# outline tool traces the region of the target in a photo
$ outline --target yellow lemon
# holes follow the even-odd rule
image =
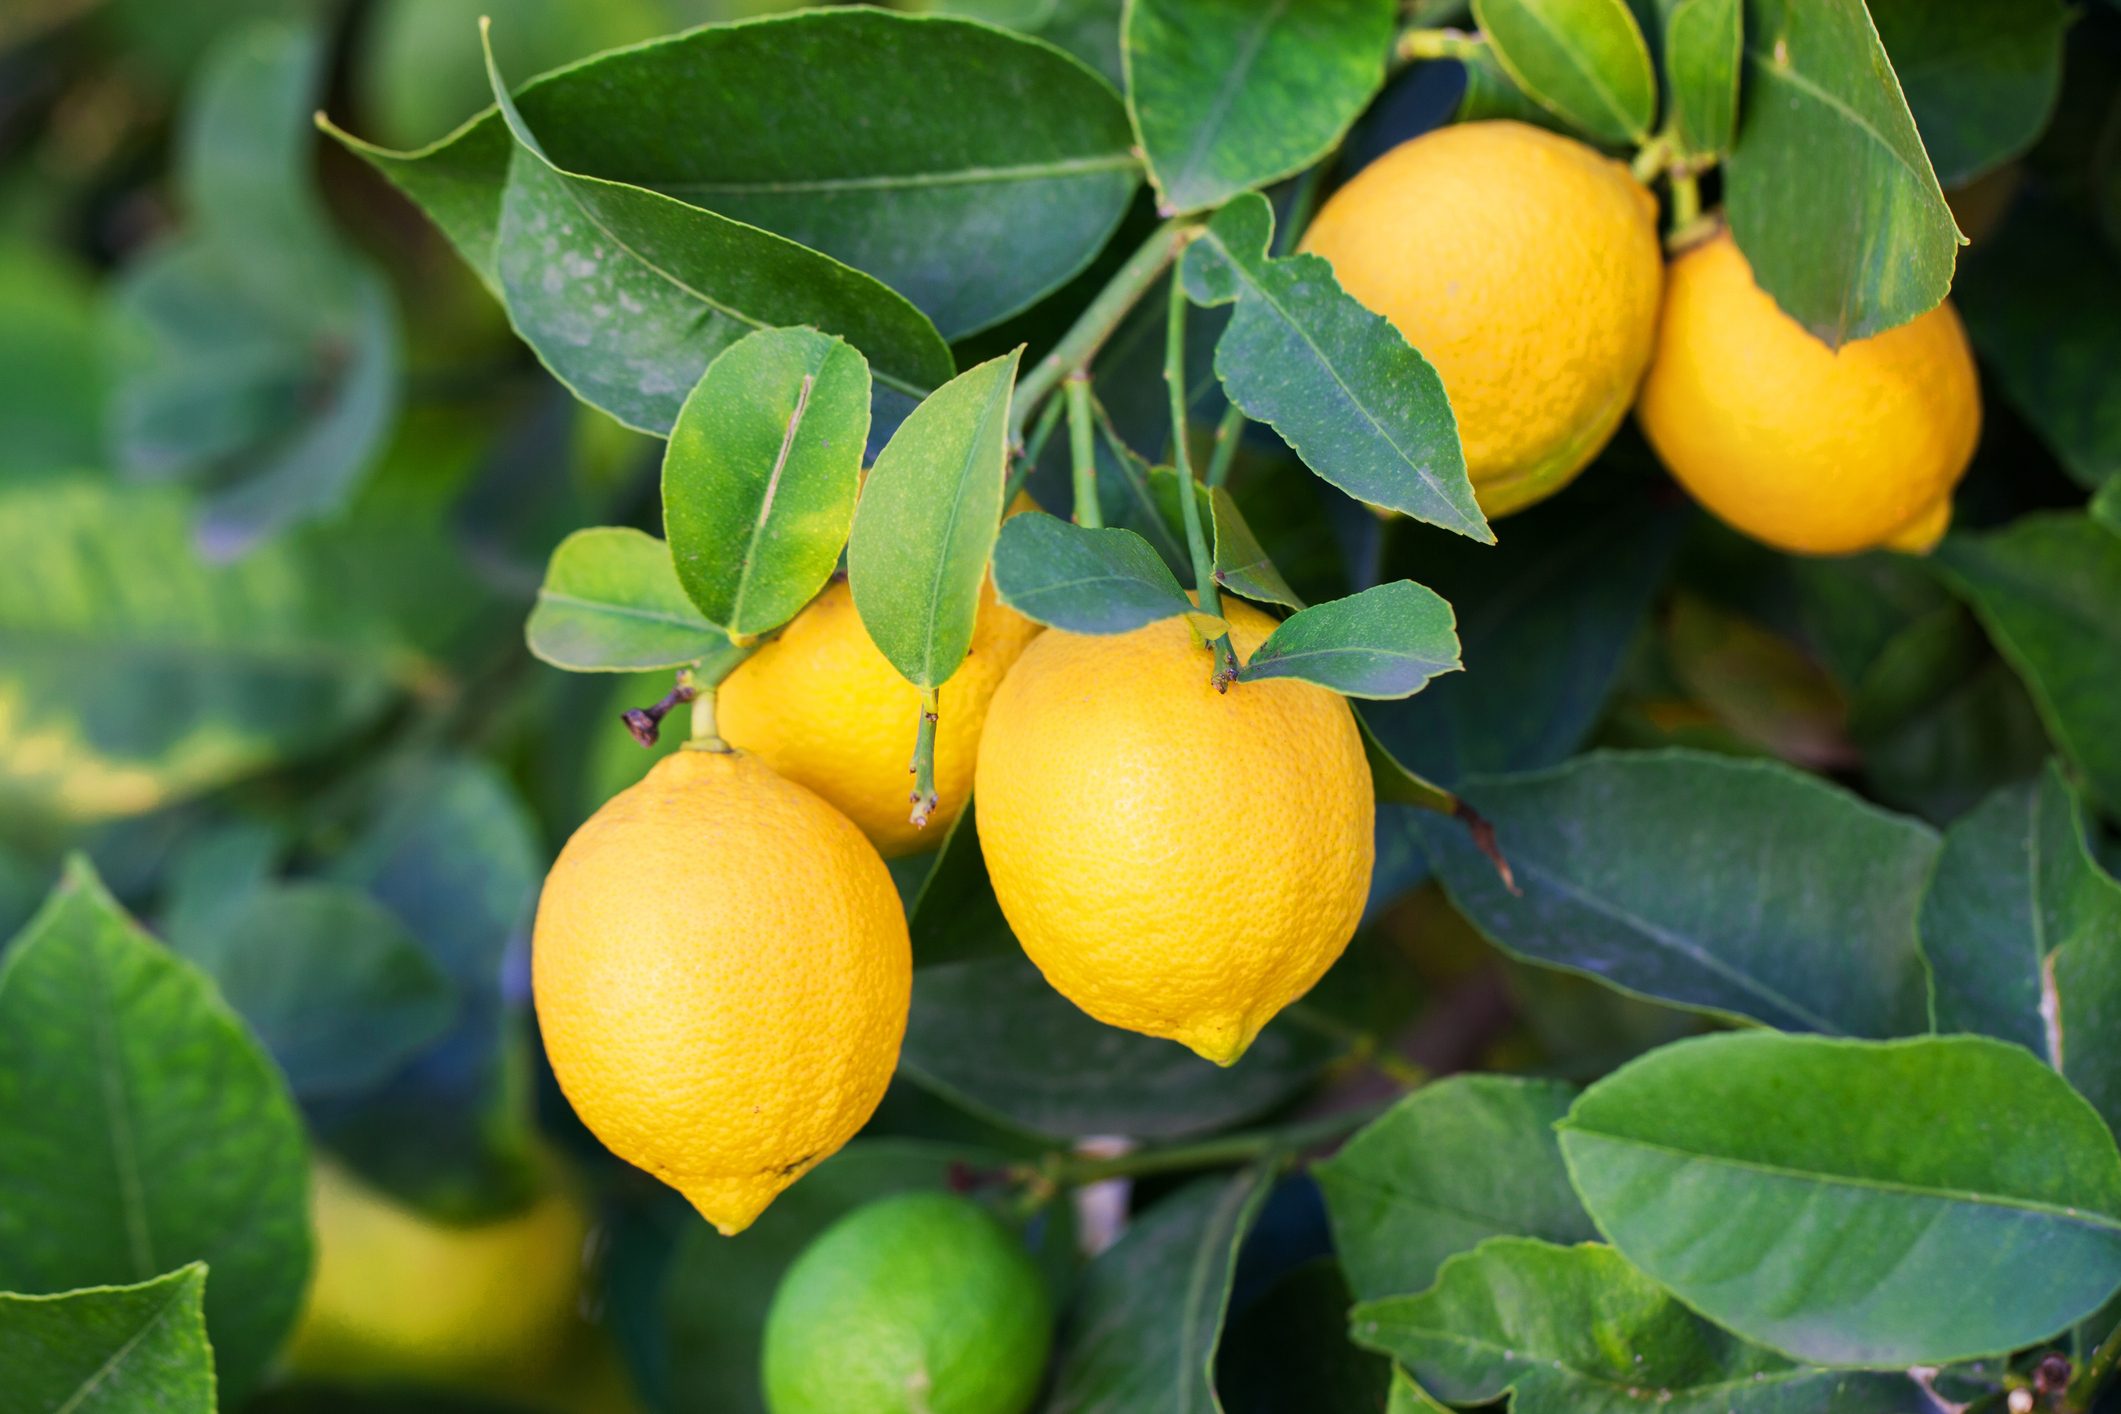
[[[1654,200],[1624,166],[1569,138],[1524,124],[1497,120],[1451,125],[1406,142],[1364,168],[1322,206],[1302,245],[1327,259],[1345,291],[1392,322],[1435,368],[1449,396],[1478,502],[1488,516],[1507,514],[1561,490],[1598,452],[1620,425],[1651,353],[1663,276]]]
[[[289,1365],[300,1374],[337,1378],[487,1385],[531,1369],[550,1373],[572,1340],[588,1219],[578,1201],[563,1188],[548,1189],[522,1212],[471,1226],[444,1225],[398,1203],[332,1162],[320,1160],[313,1173],[312,1214],[316,1237],[316,1267],[302,1317],[289,1349]]]
[[[1291,680],[1238,683],[1221,695],[1209,685],[1210,660],[1181,618],[1111,637],[1048,630],[1028,647],[995,695],[979,755],[977,828],[993,885],[1012,930],[1050,982],[1090,1015],[1111,1025],[1177,1040],[1219,1065],[1234,1062],[1269,1018],[1309,989],[1344,950],[1364,908],[1374,856],[1372,785],[1360,736],[1347,702],[1323,688]],[[1225,600],[1234,647],[1245,661],[1275,625],[1263,612]]]
[[[910,823],[911,759],[919,712],[919,694],[876,648],[859,620],[848,585],[838,580],[724,681],[717,699],[718,730],[731,744],[755,753],[780,773],[818,793],[856,822],[884,855],[893,857],[935,846],[969,797],[980,735],[994,689],[1039,628],[996,599],[991,582],[983,585],[970,653],[939,693],[935,769],[939,805],[924,829]]]
[[[726,1235],[743,1230],[777,1195],[856,1133],[878,1104],[894,1069],[908,1014],[912,957],[901,904],[881,857],[846,817],[747,753],[681,749],[603,806],[566,844],[545,883],[535,922],[532,981],[542,1037],[557,1079],[582,1121],[615,1153],[677,1188]]]
[[[1950,495],[1972,456],[1982,418],[1975,367],[1960,320],[1948,303],[1890,331],[1831,350],[1788,316],[1754,282],[1748,262],[1726,232],[1680,255],[1672,264],[1656,357],[1642,388],[1638,416],[1644,431],[1669,470],[1703,505],[1740,531],[1777,548],[1805,554],[1846,554],[1879,547],[1925,552],[1941,538],[1950,521]]]

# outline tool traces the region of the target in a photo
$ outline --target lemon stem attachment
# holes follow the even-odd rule
[[[696,688],[692,701],[691,735],[685,746],[689,749],[728,753],[731,749],[718,733],[716,711],[717,683]]]
[[[1181,280],[1171,281],[1168,307],[1165,375],[1171,408],[1174,467],[1179,481],[1181,514],[1194,576],[1198,607],[1204,614],[1221,618],[1220,598],[1199,507],[1199,497],[1189,458],[1185,365],[1185,337],[1188,302]],[[1218,692],[1226,691],[1234,675],[1235,655],[1227,631],[1210,644],[1216,662],[1210,680]]]
[[[914,786],[909,798],[912,807],[908,820],[917,828],[925,828],[939,803],[934,777],[936,732],[939,719],[937,691],[931,687],[920,690],[921,707],[914,751],[910,769],[914,777]]]
[[[1077,370],[1069,375],[1064,385],[1072,460],[1074,521],[1078,526],[1101,528],[1103,523],[1096,482],[1095,441],[1096,430],[1090,403],[1089,378],[1085,370]]]
[[[1013,405],[1010,445],[1021,445],[1024,422],[1067,375],[1088,366],[1093,356],[1166,269],[1199,226],[1173,220],[1161,224],[1121,267],[1049,353],[1019,380]]]

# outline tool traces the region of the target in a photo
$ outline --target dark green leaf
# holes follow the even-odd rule
[[[1648,47],[1624,0],[1473,0],[1472,13],[1500,63],[1520,88],[1573,125],[1605,143],[1645,142],[1656,113],[1657,88]]]
[[[200,537],[216,554],[233,554],[290,522],[336,510],[377,454],[396,414],[399,330],[384,280],[340,244],[310,187],[310,125],[322,51],[318,34],[306,29],[267,23],[236,31],[218,47],[187,113],[183,175],[190,220],[185,231],[129,269],[116,289],[116,377],[111,411],[114,448],[123,469],[141,479],[183,478],[207,486]]]
[[[1538,103],[1520,88],[1500,63],[1491,44],[1481,41],[1472,44],[1460,61],[1465,73],[1465,87],[1454,117],[1461,122],[1503,119],[1527,123],[1574,136],[1581,135],[1564,120]]]
[[[1126,8],[1124,39],[1129,111],[1167,215],[1217,206],[1239,193],[1301,170],[1330,152],[1382,85],[1396,7],[1388,0],[1133,0]]]
[[[2094,497],[2089,506],[2089,512],[2093,519],[2116,533],[2121,535],[2121,475],[2109,479]]]
[[[1594,1245],[1563,1247],[1506,1236],[1450,1261],[1432,1291],[1359,1305],[1351,1318],[1355,1340],[1398,1358],[1424,1386],[1456,1404],[1485,1404],[1510,1392],[1512,1414],[1631,1414],[1646,1407],[1687,1414],[1929,1414],[1934,1407],[1906,1377],[1833,1371],[1799,1364],[1712,1326],[1637,1271],[1610,1248]]]
[[[1453,812],[1458,803],[1456,797],[1406,767],[1378,737],[1366,718],[1364,709],[1357,707],[1355,711],[1372,777],[1374,794],[1379,803],[1412,806],[1448,814]]]
[[[575,671],[626,672],[728,661],[737,651],[727,637],[706,620],[684,591],[668,545],[638,530],[621,527],[598,527],[573,532],[555,548],[525,630],[530,651],[548,664]]]
[[[2121,601],[2121,538],[2081,513],[2047,513],[2024,516],[2002,529],[1979,535],[1952,536],[1937,555],[1956,588],[1969,600],[1997,647],[2025,682],[2053,739],[2084,773],[2096,798],[2110,807],[2121,808],[2121,704],[2114,687],[2121,679],[2121,618],[2113,610]]]
[[[1878,1038],[1927,1030],[1915,923],[1921,895],[1940,845],[1934,832],[1914,820],[1885,813],[1841,789],[1779,764],[1680,751],[1591,754],[1549,772],[1468,782],[1462,794],[1491,821],[1523,893],[1511,894],[1456,821],[1425,817],[1418,823],[1452,900],[1493,941],[1518,957],[1579,972],[1650,999],[1789,1029]]]
[[[1950,828],[1921,916],[1922,941],[1930,972],[1932,1017],[1938,1032],[1979,1032],[2018,1043],[2059,1069],[2117,1131],[2121,1131],[2121,1054],[2115,1050],[2116,1023],[2121,1017],[2121,886],[2092,858],[2076,800],[2058,770],[2051,767],[2035,780],[2000,792]]]
[[[1018,949],[988,879],[974,821],[977,799],[968,800],[949,827],[907,910],[915,965],[921,967],[1011,954]]]
[[[869,358],[878,383],[913,397],[949,375],[950,354],[933,327],[909,302],[870,277],[793,242],[642,187],[566,171],[547,157],[493,72],[495,93],[514,143],[493,244],[493,275],[516,330],[569,390],[631,428],[666,436],[689,392],[718,353],[755,329],[806,324],[846,338]]]
[[[293,1323],[309,1273],[308,1165],[301,1121],[273,1065],[197,970],[147,937],[114,903],[85,863],[77,861],[0,966],[0,1166],[0,1288],[29,1294],[149,1280],[179,1263],[205,1261],[214,1275],[204,1306],[224,1399],[234,1405],[251,1388]]]
[[[1040,38],[1065,50],[1105,77],[1116,89],[1124,84],[1121,44],[1122,0],[933,0],[930,12],[981,21]]]
[[[1297,1268],[1233,1318],[1221,1348],[1215,1386],[1229,1414],[1287,1414],[1298,1409],[1308,1414],[1383,1414],[1382,1400],[1392,1374],[1391,1361],[1352,1346],[1347,1336],[1347,1312],[1352,1302],[1347,1283],[1336,1263],[1322,1257]]]
[[[1432,591],[1405,579],[1369,588],[1355,595],[1302,609],[1278,626],[1250,657],[1237,676],[1241,682],[1286,677],[1316,683],[1342,695],[1369,698],[1399,698],[1417,693],[1438,675],[1460,669],[1454,616],[1450,605]]]
[[[1938,305],[1950,288],[1959,235],[1863,0],[1757,0],[1748,9],[1744,116],[1726,165],[1725,202],[1732,229],[1761,287],[1789,314],[1832,347],[1897,326]]]
[[[1866,1043],[1748,1031],[1682,1041],[1638,1060],[1587,1090],[1560,1128],[1560,1144],[1577,1188],[1598,1226],[1642,1272],[1721,1325],[1799,1357],[1836,1365],[1924,1366],[2006,1352],[2042,1340],[2096,1309],[2121,1283],[2121,1152],[2097,1112],[2025,1050],[1977,1036]],[[1997,1117],[2038,1144],[1998,1142]],[[2042,1273],[2037,1283],[2020,1280],[2030,1262]]]
[[[737,341],[716,358],[681,408],[663,460],[662,487],[664,526],[680,582],[708,620],[732,635],[753,636],[776,629],[793,617],[831,578],[852,521],[870,418],[870,377],[861,355],[842,341],[807,328],[762,330]]]
[[[937,689],[957,670],[970,646],[980,590],[1001,520],[1008,416],[1020,348],[964,372],[922,403],[900,426],[870,472],[858,506],[848,550],[849,583],[864,627],[893,667],[919,688]]]
[[[122,488],[80,479],[53,479],[0,487],[0,704],[0,731],[11,747],[0,755],[0,796],[20,811],[86,820],[139,813],[327,746],[376,717],[400,688],[433,671],[387,614],[380,592],[408,563],[338,535],[275,541],[228,565],[205,564],[192,543],[190,498],[170,488]]]
[[[600,213],[651,217],[650,233],[678,259],[689,240],[713,243],[693,268],[703,272],[749,265],[740,285],[811,285],[822,296],[827,272],[844,293],[849,266],[902,293],[956,339],[1023,309],[1084,267],[1120,221],[1140,178],[1124,110],[1107,83],[1052,47],[962,20],[847,9],[700,29],[601,56],[538,78],[519,97],[524,119],[562,170],[668,196],[684,212],[712,211],[728,220],[686,222],[647,201],[585,191]],[[447,139],[416,152],[389,152],[333,132],[421,204],[490,285],[506,286],[508,138],[491,109]],[[813,324],[849,338],[879,370],[930,388],[950,376],[925,320],[830,321],[784,311],[765,325]],[[873,282],[859,281],[859,301],[884,312]],[[817,310],[857,313],[857,302],[816,302]],[[801,260],[793,242],[834,258]],[[678,397],[697,379],[697,369],[673,390]],[[768,245],[757,227],[788,239]]]
[[[1084,634],[1117,634],[1190,611],[1194,605],[1152,545],[1131,530],[1082,528],[1040,512],[1012,516],[1003,526],[994,551],[994,580],[997,596],[1018,612],[1040,623]]]
[[[1211,1384],[1238,1248],[1271,1189],[1272,1170],[1255,1166],[1235,1175],[1201,1178],[1137,1216],[1119,1241],[1089,1265],[1061,1328],[1049,1414],[1084,1414],[1088,1411],[1152,1409],[1164,1414],[1209,1414],[1222,1408]]]
[[[1218,585],[1247,599],[1301,610],[1305,606],[1264,549],[1229,492],[1220,485],[1209,490],[1209,507],[1213,538],[1213,574]]]
[[[301,883],[258,890],[212,926],[172,938],[181,952],[205,971],[279,1064],[294,1092],[302,1098],[356,1092],[379,1082],[449,1029],[455,1008],[450,981],[393,914],[357,890],[329,883]]]
[[[107,389],[106,351],[96,290],[86,271],[62,254],[25,243],[0,240],[0,472],[34,472],[98,466],[104,459]]]
[[[2073,478],[2086,487],[2098,487],[2121,475],[2121,399],[2112,395],[2112,370],[2121,364],[2121,323],[2111,312],[2121,306],[2121,258],[2085,218],[2057,202],[2029,194],[1999,230],[1984,239],[1955,286],[1954,297],[1987,370],[1994,374],[2005,396],[2030,421]]]
[[[207,1268],[196,1262],[159,1277],[131,1286],[98,1286],[46,1297],[0,1293],[0,1384],[15,1407],[25,1411],[64,1411],[68,1414],[113,1414],[149,1410],[162,1414],[212,1414],[216,1407],[213,1351],[208,1343],[202,1310]]]
[[[670,1408],[677,1414],[752,1414],[763,1410],[759,1355],[768,1307],[782,1274],[811,1240],[841,1215],[872,1199],[907,1190],[944,1188],[958,1166],[994,1168],[1006,1161],[1003,1156],[964,1146],[905,1139],[856,1139],[780,1197],[739,1242],[724,1239],[696,1219],[686,1222],[661,1293],[661,1320],[669,1351]]]
[[[1665,21],[1664,60],[1669,86],[1670,117],[1681,149],[1690,154],[1720,156],[1729,150],[1738,123],[1740,74],[1743,63],[1743,0],[1678,0],[1670,8]]]
[[[1264,1032],[1236,1065],[1221,1069],[1178,1046],[1096,1022],[1055,991],[1019,952],[922,969],[900,1059],[906,1075],[969,1109],[1025,1131],[1064,1138],[1114,1133],[1156,1140],[1212,1131],[1268,1111],[1306,1088],[1347,1049],[1344,1039],[1305,1026],[1301,1008]]]
[[[2053,110],[2061,81],[2063,36],[2072,16],[2061,0],[2027,0],[2003,8],[1981,0],[1868,0],[1868,7],[1941,183],[1953,187],[1964,183],[2027,149],[2045,126]]]
[[[1339,287],[1328,264],[1316,255],[1269,258],[1274,216],[1264,197],[1248,193],[1222,208],[1182,258],[1182,276],[1193,301],[1213,306],[1237,301],[1236,313],[1217,347],[1215,367],[1227,393],[1250,417],[1274,427],[1316,473],[1357,498],[1492,544],[1493,537],[1473,497],[1449,404],[1438,375],[1386,319],[1364,308]]]
[[[1335,1245],[1360,1300],[1421,1291],[1433,1284],[1445,1260],[1497,1235],[1537,1237],[1564,1244],[1595,1239],[1597,1235],[1569,1183],[1552,1127],[1566,1112],[1576,1090],[1563,1082],[1476,1075],[1450,1078],[1415,1091],[1348,1141],[1340,1151],[1314,1169],[1333,1228]]]

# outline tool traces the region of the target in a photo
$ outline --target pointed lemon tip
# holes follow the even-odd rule
[[[1226,1068],[1237,1062],[1249,1048],[1259,1029],[1258,1025],[1240,1017],[1207,1023],[1174,1038],[1205,1059],[1220,1067]]]
[[[1951,498],[1947,495],[1882,543],[1883,548],[1910,555],[1926,555],[1940,543],[1949,528],[1953,511]]]
[[[785,1182],[776,1183],[754,1180],[714,1182],[685,1187],[679,1189],[700,1214],[724,1237],[733,1237],[750,1227],[779,1194],[788,1186]]]

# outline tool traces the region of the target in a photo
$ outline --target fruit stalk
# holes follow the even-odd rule
[[[1160,225],[1113,276],[1048,355],[1019,380],[1012,417],[1010,445],[1022,445],[1022,429],[1031,414],[1068,374],[1085,367],[1131,309],[1161,276],[1196,228],[1193,224],[1172,220]]]
[[[691,735],[685,746],[690,749],[728,753],[731,749],[718,733],[716,707],[718,684],[696,684],[692,704]]]
[[[1090,403],[1089,380],[1086,371],[1078,370],[1069,376],[1064,385],[1069,426],[1073,479],[1073,507],[1075,524],[1091,528],[1102,528],[1102,517],[1096,482],[1094,437],[1095,429]]]
[[[910,798],[912,807],[909,819],[918,829],[925,827],[939,803],[935,782],[935,743],[939,716],[937,691],[932,688],[922,688],[921,693],[921,708],[914,752],[910,769],[914,777],[914,785]]]

